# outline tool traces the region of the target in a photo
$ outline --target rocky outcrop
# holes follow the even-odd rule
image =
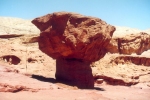
[[[149,49],[150,49],[150,35],[146,33],[142,32],[139,32],[141,33],[127,35],[124,37],[120,37],[116,38],[118,37],[112,38],[112,39],[109,44],[108,46],[107,44],[107,50],[111,53],[115,53],[126,54],[130,54],[135,53],[139,55],[145,51]]]
[[[9,39],[14,39],[18,42],[15,43],[27,44],[32,43],[37,43],[39,34],[38,33],[40,32],[38,28],[31,23],[31,20],[27,20],[19,18],[4,17],[0,17],[0,41],[5,41],[5,40],[7,41]]]
[[[138,83],[139,83],[139,82],[135,80],[133,81],[125,81],[122,79],[121,78],[119,79],[108,76],[104,75],[95,75],[94,78],[95,80],[102,79],[106,82],[107,82],[107,84],[115,85],[119,85],[128,86],[134,85]]]
[[[56,78],[59,79],[63,79],[71,81],[80,88],[93,88],[94,86],[94,82],[92,77],[91,70],[89,64],[102,58],[107,52],[106,47],[110,41],[112,35],[115,30],[115,27],[107,24],[107,23],[98,18],[91,17],[85,16],[79,14],[64,12],[56,12],[58,13],[49,14],[35,19],[31,22],[34,24],[40,29],[41,33],[38,41],[40,50],[42,51],[51,57],[58,60],[55,62],[57,63],[56,68]],[[75,73],[71,73],[72,71]]]
[[[138,65],[150,66],[150,58],[139,56],[119,56],[117,57],[110,62],[113,63],[113,62],[117,64],[121,64],[132,63]]]

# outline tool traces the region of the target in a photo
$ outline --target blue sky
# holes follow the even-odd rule
[[[63,11],[74,12],[79,13],[84,15],[93,16],[100,18],[108,23],[112,25],[123,26],[141,29],[141,30],[150,29],[150,0],[0,0],[0,16],[15,17],[26,19],[33,19],[37,17],[42,16],[46,14],[54,12]]]

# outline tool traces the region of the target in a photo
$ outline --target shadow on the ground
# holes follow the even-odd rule
[[[103,88],[97,87],[94,87],[95,90],[103,91],[107,91]]]
[[[34,74],[30,77],[36,79],[40,81],[54,83],[60,83],[65,84],[70,86],[74,86],[71,82],[63,80],[57,80],[53,78],[49,78],[42,76],[38,75],[34,75]]]
[[[72,84],[72,83],[61,80],[57,80],[53,78],[49,78],[42,76],[38,75],[34,75],[34,73],[31,77],[31,78],[36,79],[40,81],[54,83],[60,83],[65,84],[71,86],[76,86]],[[93,91],[94,90],[103,91],[105,91],[105,89],[98,87],[94,87]]]
[[[57,82],[56,79],[52,78],[48,78],[38,75],[33,75],[30,77],[36,79],[40,81],[47,82],[56,83]]]

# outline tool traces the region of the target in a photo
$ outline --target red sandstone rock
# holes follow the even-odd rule
[[[35,19],[31,22],[34,24],[41,30],[41,33],[39,39],[39,48],[44,52],[55,59],[64,57],[65,58],[72,58],[79,59],[87,61],[92,61],[90,62],[96,61],[103,57],[107,51],[106,50],[105,48],[109,42],[114,31],[115,31],[115,27],[107,24],[107,23],[98,18],[84,16],[79,14],[64,12],[57,12],[59,13],[55,13],[49,14]]]
[[[38,40],[40,50],[42,51],[53,58],[57,59],[56,62],[56,79],[67,80],[76,85],[80,88],[94,88],[94,80],[92,74],[91,68],[90,67],[90,63],[98,60],[103,57],[107,52],[106,48],[105,48],[110,41],[111,38],[114,31],[115,31],[115,27],[107,24],[107,23],[98,18],[91,17],[85,16],[79,14],[64,12],[57,12],[40,17],[33,20],[32,23],[36,25],[40,30],[41,31],[40,36]]]
[[[113,78],[108,76],[102,75],[95,75],[94,78],[97,79],[102,79],[108,83],[106,84],[116,85],[120,85],[129,86],[134,85],[140,82],[136,81],[125,81],[121,79]]]
[[[98,84],[102,84],[104,80],[102,79],[97,79],[96,82]]]
[[[108,46],[107,44],[107,50],[112,53],[128,54],[130,54],[135,53],[140,55],[140,54],[149,49],[150,49],[150,43],[149,45],[150,41],[150,35],[146,33],[142,32],[141,32],[137,34],[133,34],[127,35],[124,37],[112,38],[109,44]]]
[[[139,56],[119,56],[117,57],[110,62],[113,63],[113,62],[117,64],[124,64],[128,62],[131,63],[138,65],[150,66],[150,58]]]
[[[68,84],[76,85],[80,88],[93,88],[94,86],[94,79],[92,73],[92,71],[90,67],[90,63],[88,62],[83,62],[79,60],[65,59],[57,59],[56,62],[56,79],[64,81],[65,79],[65,81],[68,80],[66,81],[70,83]]]

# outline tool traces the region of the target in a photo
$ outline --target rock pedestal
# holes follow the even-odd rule
[[[112,36],[114,31],[115,31],[115,27],[110,25],[98,18],[86,16],[74,13],[66,12],[55,12],[57,13],[48,14],[44,16],[37,18],[36,18],[31,22],[34,24],[39,28],[41,32],[38,41],[39,45],[39,49],[46,54],[55,59],[57,63],[56,67],[56,79],[69,81],[73,84],[78,86],[80,88],[93,88],[94,86],[94,82],[91,69],[90,67],[90,63],[98,60],[104,57],[104,56],[107,52],[106,48],[111,39]]]
[[[56,75],[55,73],[56,79],[64,81],[72,85],[76,85],[79,88],[87,88],[89,89],[92,88],[90,89],[94,88],[94,81],[91,68],[90,65],[90,63],[81,61],[82,60],[72,59],[57,59],[56,62]]]

